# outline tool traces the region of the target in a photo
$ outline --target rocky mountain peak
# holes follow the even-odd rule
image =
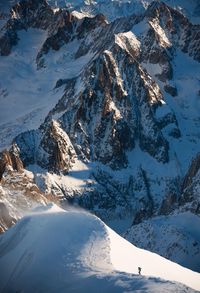
[[[0,155],[0,180],[1,180],[4,173],[8,170],[16,170],[18,172],[22,171],[24,167],[22,162],[19,157],[15,154],[15,152],[4,150]]]
[[[1,75],[0,90],[0,102],[3,110],[0,119],[0,134],[2,145],[8,149],[1,153],[0,164],[0,176],[7,184],[2,188],[8,192],[9,180],[13,185],[14,177],[21,178],[17,184],[23,186],[23,180],[36,185],[44,197],[51,193],[65,205],[66,202],[75,203],[94,212],[103,219],[109,221],[129,218],[130,222],[137,226],[154,217],[188,211],[199,214],[199,200],[197,195],[199,187],[199,159],[197,155],[199,151],[199,69],[200,27],[191,23],[189,19],[179,11],[171,6],[158,1],[152,3],[139,13],[116,19],[112,22],[108,22],[102,13],[92,17],[62,8],[51,7],[48,1],[22,1],[15,5],[11,11],[10,17],[2,26],[0,40],[0,61],[5,72]],[[32,178],[27,180],[26,171]],[[10,108],[16,109],[10,114]],[[5,117],[8,112],[11,118]]]

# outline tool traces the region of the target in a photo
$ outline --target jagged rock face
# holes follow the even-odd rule
[[[37,56],[37,60],[38,68],[45,66],[44,55],[48,53],[51,49],[56,51],[60,49],[64,44],[71,42],[76,39],[81,40],[86,39],[88,34],[89,34],[96,29],[103,28],[107,23],[104,16],[98,15],[91,19],[86,17],[83,21],[77,19],[67,11],[64,10],[57,13],[57,16],[55,16],[56,20],[52,23],[52,27],[49,31],[49,36],[44,43]],[[82,42],[76,53],[75,58],[79,58],[84,55],[88,53],[91,48],[91,44],[87,42]],[[89,41],[93,44],[96,40]]]
[[[40,0],[32,1],[34,0],[30,0],[26,1],[19,2],[11,9],[11,13],[12,19],[16,21],[17,20],[21,21],[24,27],[24,28],[33,27],[41,28],[46,29],[49,25],[49,23],[51,23],[53,15],[53,11],[45,0]]]
[[[157,107],[161,106],[162,95],[157,85],[138,64],[134,59],[121,49],[121,47],[114,45],[114,49],[109,51],[104,51],[102,55],[94,61],[88,69],[82,73],[81,80],[85,89],[76,95],[74,99],[76,84],[72,83],[66,93],[51,114],[65,110],[64,115],[59,119],[63,129],[69,136],[77,152],[86,158],[94,161],[98,160],[115,168],[125,167],[127,164],[126,151],[132,149],[138,140],[142,149],[158,159],[158,161],[168,162],[168,144],[161,132],[159,126],[159,121],[157,121],[154,114]],[[126,76],[126,81],[123,80],[123,76]]]
[[[0,233],[3,233],[4,232],[16,222],[16,219],[15,219],[10,215],[8,210],[6,206],[3,202],[0,202]]]
[[[125,151],[130,150],[134,147],[135,141],[139,139],[139,143],[141,148],[160,161],[164,162],[168,162],[168,143],[160,130],[168,124],[173,123],[177,124],[176,118],[173,114],[169,114],[160,121],[156,121],[154,114],[154,108],[161,106],[162,96],[158,87],[145,72],[145,70],[135,62],[135,59],[142,61],[161,64],[163,68],[163,73],[157,77],[161,80],[165,81],[172,78],[172,68],[170,62],[170,58],[171,49],[167,49],[180,38],[180,33],[172,31],[172,27],[176,24],[166,24],[167,16],[175,22],[183,23],[186,26],[192,27],[186,19],[180,14],[175,12],[164,4],[160,5],[152,5],[145,15],[149,23],[150,27],[145,38],[142,39],[141,46],[142,50],[134,47],[124,41],[123,49],[114,42],[112,38],[109,50],[103,52],[81,76],[89,76],[89,82],[84,82],[85,90],[81,92],[81,95],[76,97],[76,104],[74,108],[73,103],[69,98],[66,90],[66,97],[61,100],[62,105],[64,99],[68,100],[66,108],[72,107],[77,114],[72,117],[67,110],[61,119],[61,123],[64,130],[70,134],[70,138],[78,152],[88,159],[98,160],[115,167],[125,167],[127,162]],[[169,30],[170,35],[176,35],[174,39],[161,36],[158,26],[162,30],[160,24]],[[177,95],[176,89],[166,84],[165,90],[173,96]],[[175,137],[180,137],[180,131],[178,129],[170,134]],[[102,138],[106,141],[106,146],[100,147]],[[134,75],[134,85],[129,78]],[[122,76],[126,75],[126,82],[124,83]],[[88,114],[89,108],[91,113],[99,113],[95,115]],[[124,108],[128,109],[126,115],[124,115]],[[159,24],[158,19],[165,19]],[[156,48],[154,42],[154,37],[156,40]],[[79,105],[77,105],[77,100],[79,100]],[[73,123],[69,120],[73,118]],[[81,144],[84,148],[80,148]],[[120,135],[123,133],[124,137]]]
[[[17,170],[17,167],[14,165],[10,165],[11,161],[10,161],[1,179],[0,190],[0,233],[4,232],[9,228],[16,223],[16,221],[26,214],[39,205],[45,205],[50,202],[54,202],[59,205],[59,201],[51,193],[45,192],[47,193],[42,192],[38,186],[37,186],[31,173],[23,169]],[[4,156],[8,157],[8,154],[4,154]],[[14,156],[10,153],[10,157]]]
[[[8,55],[17,39],[18,31],[22,29],[38,28],[46,31],[48,36],[39,47],[36,58],[37,70],[45,73],[52,55],[61,52],[67,48],[72,48],[71,57],[76,67],[78,62],[85,64],[74,75],[65,77],[65,71],[61,75],[59,71],[58,78],[52,86],[58,90],[62,88],[64,93],[60,94],[61,98],[45,118],[39,129],[28,131],[20,134],[14,140],[11,155],[14,151],[25,167],[35,164],[51,172],[67,174],[73,166],[76,157],[83,161],[100,162],[116,171],[130,166],[129,153],[138,148],[144,156],[148,156],[162,167],[170,162],[173,152],[170,148],[181,135],[176,115],[170,105],[165,113],[168,94],[174,99],[179,96],[179,88],[173,85],[174,67],[173,62],[178,50],[183,51],[199,62],[199,26],[192,25],[183,15],[162,3],[153,3],[144,14],[123,19],[118,19],[109,25],[102,14],[92,18],[79,19],[65,10],[54,11],[45,1],[27,1],[16,4],[11,13],[11,20],[4,26],[1,44],[1,54]],[[74,192],[74,196],[79,204],[92,210],[98,205],[101,211],[100,217],[105,212],[106,206],[110,206],[110,217],[117,209],[117,205],[122,205],[125,212],[128,208],[135,224],[155,214],[171,212],[170,206],[177,203],[181,192],[173,190],[175,179],[166,177],[164,173],[156,183],[157,178],[149,180],[149,174],[141,165],[134,179],[133,188],[129,183],[132,177],[128,177],[123,188],[116,192],[114,186],[118,184],[109,183],[112,187],[108,189],[104,183],[106,176],[101,174],[95,177],[96,182],[101,182],[92,190],[85,190],[82,194]],[[153,184],[160,185],[162,180],[166,181],[169,188],[159,201],[155,203]],[[158,72],[151,70],[151,66],[159,68]],[[62,64],[65,70],[69,64]],[[126,199],[126,190],[130,196]],[[114,203],[116,196],[120,199]]]
[[[162,95],[158,86],[141,65],[136,60],[141,60],[139,42],[137,39],[131,40],[122,34],[114,35],[116,31],[116,24],[112,26],[107,25],[108,35],[114,34],[109,45],[109,50],[102,51],[102,47],[95,45],[95,50],[100,50],[98,56],[83,72],[73,85],[67,86],[71,82],[66,82],[66,92],[62,99],[57,104],[55,109],[51,111],[50,115],[58,110],[66,113],[60,119],[61,127],[65,136],[68,135],[73,145],[80,157],[95,161],[97,160],[109,165],[115,169],[127,166],[127,162],[126,151],[133,149],[136,142],[139,142],[141,149],[148,153],[159,161],[164,163],[168,162],[168,142],[164,137],[161,130],[162,122],[155,117],[155,110],[162,106]],[[46,167],[50,170],[58,170],[58,165],[61,171],[70,169],[70,164],[62,162],[60,148],[55,141],[50,146],[45,146],[45,141],[49,140],[49,125],[43,124],[42,129],[46,133],[44,138],[35,138],[35,136],[41,136],[41,132],[31,132],[20,135],[16,141],[21,150],[20,144],[26,139],[27,148],[33,149],[33,151],[22,151],[21,157],[26,165],[36,162],[42,167]],[[83,40],[76,54],[76,58],[87,51],[84,39],[86,33],[92,33],[98,27],[97,33],[101,33],[106,31],[106,22],[103,16],[98,16],[92,19],[85,18],[81,23],[77,22],[78,25],[74,31],[74,18],[60,26],[56,33],[51,35],[44,44],[37,58],[38,64],[44,64],[41,60],[50,48],[58,50],[60,46],[71,41],[75,38]],[[31,141],[40,139],[36,146],[51,155],[41,154],[36,150]],[[83,90],[76,93],[76,87],[79,82],[82,83]],[[56,157],[60,161],[56,167],[52,163]],[[71,111],[75,112],[72,118]],[[171,124],[171,120],[164,119],[167,121]],[[54,47],[54,41],[58,47]],[[68,93],[73,94],[70,98]],[[135,23],[135,18],[131,20]],[[47,116],[47,120],[51,120]],[[93,40],[97,38],[98,34]]]
[[[12,8],[10,13],[12,15],[6,24],[1,30],[3,33],[0,39],[0,54],[4,56],[9,55],[13,46],[17,44],[18,40],[17,31],[22,29],[26,29],[30,27],[34,27],[44,29],[48,27],[50,19],[52,20],[53,12],[45,1],[35,1],[29,0],[31,1],[23,1],[18,3]]]
[[[106,164],[110,163],[119,167],[126,166],[127,160],[126,161],[125,151],[132,148],[134,144],[134,127],[133,114],[131,113],[132,103],[121,83],[121,77],[116,75],[116,64],[111,52],[106,52],[100,58],[95,61],[86,73],[90,77],[86,83],[85,90],[76,96],[76,105],[66,94],[66,112],[61,118],[61,124],[64,130],[69,133],[72,140],[78,150],[82,145],[81,153],[88,159],[101,161]],[[119,109],[123,107],[129,109],[124,117],[121,114]],[[71,117],[71,110],[72,108],[75,115]]]
[[[68,136],[60,127],[59,122],[53,121],[47,125],[45,129],[40,128],[40,130],[23,133],[16,138],[14,144],[18,152],[18,154],[23,162],[25,167],[32,164],[37,164],[42,167],[50,171],[57,172],[61,171],[64,172],[68,172],[76,156],[76,153],[72,145]]]
[[[200,254],[200,243],[190,232],[182,233],[182,229],[170,221],[176,214],[193,213],[197,222],[200,212],[199,187],[200,177],[200,160],[198,156],[193,160],[188,172],[188,164],[197,152],[200,133],[193,128],[199,125],[199,115],[193,116],[196,109],[191,105],[197,102],[196,97],[199,93],[199,84],[193,82],[194,77],[188,76],[187,71],[182,75],[182,66],[189,58],[189,66],[197,66],[200,60],[199,25],[192,25],[184,15],[162,3],[153,3],[146,11],[138,16],[134,15],[108,23],[103,15],[92,17],[78,18],[77,13],[71,14],[65,9],[54,10],[44,1],[22,1],[12,9],[10,20],[1,29],[0,46],[1,54],[15,59],[15,45],[20,46],[21,30],[35,28],[34,32],[42,30],[43,34],[35,37],[43,40],[35,43],[36,53],[27,60],[33,61],[37,77],[34,81],[42,80],[38,87],[46,86],[42,75],[47,75],[50,86],[46,95],[51,106],[34,129],[19,134],[14,138],[11,149],[2,153],[0,159],[0,199],[3,204],[0,208],[0,228],[3,232],[18,219],[28,207],[33,207],[38,203],[46,204],[49,200],[58,200],[64,206],[69,203],[75,204],[92,211],[108,223],[113,220],[128,219],[132,226],[126,235],[127,239],[141,247],[149,249],[190,268],[200,270],[199,263],[190,261]],[[0,96],[9,97],[9,88],[5,91],[0,82]],[[51,93],[57,94],[56,102],[51,104]],[[32,179],[26,172],[23,168],[32,169]],[[178,60],[182,64],[177,74]],[[188,85],[189,90],[182,86],[182,82]],[[41,92],[37,90],[38,96],[42,101]],[[179,258],[178,250],[185,260]],[[27,100],[34,97],[27,94]],[[28,86],[33,84],[29,79]]]
[[[200,62],[199,55],[199,45],[200,47],[199,38],[199,25],[192,25],[185,16],[178,11],[173,9],[165,4],[157,2],[153,2],[147,10],[146,14],[150,21],[150,25],[154,28],[159,29],[154,33],[156,33],[156,37],[159,41],[162,46],[166,48],[170,47],[170,43],[180,47],[184,52],[186,52],[196,60]],[[164,28],[164,39],[160,34]]]
[[[199,28],[191,25],[185,17],[164,4],[152,4],[142,17],[131,17],[127,20],[117,20],[112,24],[108,24],[102,14],[92,18],[77,19],[65,10],[54,12],[45,1],[31,2],[16,4],[11,13],[13,22],[11,26],[14,33],[22,27],[14,22],[18,21],[26,27],[36,27],[48,30],[49,35],[37,55],[38,68],[45,65],[45,56],[51,50],[59,50],[64,45],[76,40],[80,41],[75,56],[75,60],[89,53],[96,53],[79,76],[71,80],[58,80],[56,87],[65,85],[65,93],[56,106],[49,114],[39,130],[27,132],[19,135],[15,140],[14,144],[24,165],[35,164],[54,172],[69,171],[77,154],[80,159],[99,161],[116,169],[127,167],[128,161],[126,153],[134,148],[137,143],[143,151],[148,153],[159,162],[165,163],[169,162],[169,144],[162,130],[169,125],[176,125],[169,135],[179,139],[181,135],[175,115],[172,111],[161,118],[156,118],[156,111],[163,107],[164,97],[158,85],[146,70],[145,64],[159,64],[162,69],[161,74],[154,75],[161,81],[165,83],[173,77],[173,72],[171,62],[174,50],[173,45],[179,46],[183,51],[183,34],[189,34],[188,26],[192,32]],[[145,22],[145,32],[137,37],[125,31],[133,27]],[[164,90],[173,96],[177,95],[176,88],[166,84]],[[65,113],[59,117],[58,122],[51,122],[53,114]],[[195,41],[194,48],[198,42],[198,33]],[[194,59],[196,55],[195,48],[192,52]],[[189,50],[187,46],[187,51],[190,55]]]
[[[43,46],[42,50],[45,52],[51,47],[55,50],[59,50],[59,40],[61,35],[63,39],[67,40],[67,33],[72,33],[72,29],[74,17],[66,10],[62,10],[54,11],[48,4],[45,0],[37,0],[39,1],[30,0],[28,1],[22,1],[16,4],[11,10],[10,14],[10,18],[2,29],[2,33],[0,49],[0,54],[4,56],[9,55],[13,46],[17,44],[18,40],[17,32],[24,29],[26,30],[30,28],[36,28],[48,31],[49,36]],[[38,58],[41,56],[39,54]]]
[[[76,156],[76,155],[75,151],[67,134],[60,128],[58,123],[54,121],[53,121],[48,129],[42,138],[41,142],[41,146],[43,149],[48,155],[48,169],[52,170],[55,172],[59,171],[68,172],[68,171],[72,165]],[[42,166],[43,162],[38,162],[40,166],[41,164]]]
[[[137,173],[137,177],[131,175],[127,178],[127,182],[120,182],[113,176],[107,172],[99,169],[94,170],[91,176],[93,183],[87,184],[86,188],[79,190],[67,190],[62,201],[63,206],[65,207],[67,199],[67,203],[78,205],[88,210],[92,210],[96,215],[101,217],[103,220],[108,221],[114,218],[131,218],[135,223],[140,222],[143,218],[148,219],[148,217],[154,214],[154,203],[150,193],[148,179],[144,171],[140,168]]]
[[[23,170],[23,164],[18,155],[17,155],[15,150],[13,148],[13,150],[9,152],[7,151],[2,152],[0,155],[0,180],[1,180],[3,175],[5,171],[9,169],[13,170],[17,170],[19,172]]]
[[[176,123],[176,118],[171,114],[161,120],[156,119],[155,114],[156,109],[162,106],[163,97],[159,87],[142,66],[142,62],[148,62],[162,65],[163,71],[158,77],[162,82],[172,78],[172,71],[169,49],[173,43],[185,50],[181,45],[182,41],[177,43],[183,33],[188,34],[188,26],[193,33],[197,28],[191,25],[185,17],[164,4],[152,4],[142,18],[130,18],[129,22],[122,20],[115,21],[113,25],[106,24],[105,18],[99,15],[94,18],[86,18],[80,21],[63,9],[55,13],[45,1],[28,1],[17,4],[11,11],[11,22],[12,32],[17,34],[17,30],[22,29],[21,25],[16,25],[16,21],[23,23],[25,28],[32,27],[47,29],[50,35],[43,45],[37,57],[37,63],[39,67],[45,63],[43,59],[50,49],[57,50],[64,44],[76,39],[81,40],[81,45],[77,50],[75,58],[82,56],[89,52],[96,51],[96,58],[83,72],[80,77],[75,80],[73,86],[67,86],[70,82],[66,83],[66,93],[51,112],[66,111],[60,119],[60,126],[63,131],[62,135],[69,137],[77,153],[90,160],[98,160],[115,168],[127,167],[126,151],[133,149],[137,141],[142,149],[161,162],[168,163],[168,143],[162,132],[162,128],[171,123]],[[63,163],[60,146],[57,144],[52,130],[49,130],[49,125],[43,124],[43,132],[31,132],[20,135],[16,140],[19,145],[26,139],[26,146],[34,151],[20,151],[22,159],[26,165],[37,162],[42,166],[48,165],[48,169],[56,170],[59,166],[62,171],[70,168],[70,163]],[[146,21],[148,28],[142,36],[131,38],[122,33],[117,33],[120,27],[130,28],[142,21]],[[104,40],[106,45],[102,46],[96,44],[90,49],[91,43],[84,41],[86,35],[91,34],[93,40],[102,39],[102,31]],[[41,140],[36,146],[42,149],[49,155],[39,153],[28,139],[29,135],[31,140]],[[165,88],[173,97],[177,94],[175,89],[166,84]],[[76,93],[76,87],[79,81],[84,89]],[[56,157],[59,162],[56,167],[51,163]],[[48,139],[53,141],[50,146],[45,145]],[[104,36],[108,33],[108,41]],[[177,130],[177,138],[181,132]],[[70,111],[74,111],[73,117]],[[188,47],[186,51],[190,54]]]
[[[199,215],[200,215],[200,198],[199,194],[200,190],[200,154],[198,154],[193,160],[189,169],[183,181],[181,188],[181,196],[179,200],[180,205],[184,207],[184,205],[186,210],[190,210],[195,213]]]
[[[189,211],[195,214],[200,215],[200,199],[199,195],[200,187],[200,155],[198,154],[193,160],[186,174],[182,180],[179,179],[172,184],[170,190],[167,192],[165,197],[160,208],[160,215],[167,215],[171,213],[178,208],[179,208],[181,212],[185,211]]]

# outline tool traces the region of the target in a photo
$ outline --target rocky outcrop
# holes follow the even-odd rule
[[[183,52],[187,53],[195,59],[195,60],[200,61],[199,49],[200,43],[200,25],[192,25],[186,17],[181,13],[177,10],[174,9],[162,2],[154,1],[149,6],[146,12],[147,16],[150,20],[151,25],[155,28],[159,28],[158,31],[157,36],[160,40],[162,45],[167,48],[168,47],[170,48],[173,43],[180,48]]]
[[[37,56],[37,65],[45,66],[44,56],[50,49],[58,50],[65,44],[77,39],[80,44],[73,58],[77,59],[89,53],[95,54],[79,76],[73,80],[61,79],[56,83],[56,88],[65,85],[65,93],[56,106],[49,114],[39,130],[30,131],[20,135],[15,139],[15,143],[18,148],[20,157],[25,166],[36,163],[43,167],[54,172],[67,171],[71,168],[76,153],[80,159],[98,161],[108,165],[115,169],[127,167],[128,162],[126,153],[134,148],[137,143],[143,151],[148,153],[158,161],[164,163],[169,162],[169,143],[162,130],[169,125],[175,125],[168,134],[175,138],[180,138],[180,132],[175,115],[171,112],[160,118],[156,118],[156,110],[162,108],[164,97],[154,78],[165,82],[173,77],[171,61],[173,57],[173,45],[180,46],[179,39],[184,29],[181,25],[196,30],[184,17],[163,3],[154,3],[150,5],[145,14],[139,17],[131,17],[127,20],[117,20],[112,24],[108,24],[102,14],[92,18],[86,18],[79,20],[64,10],[53,11],[45,1],[18,3],[12,10],[12,19],[23,22],[25,27],[36,27],[48,30],[49,35]],[[124,31],[141,22],[146,22],[147,26],[142,36],[131,36]],[[151,76],[145,66],[147,63],[160,65],[162,73]],[[177,95],[177,89],[165,83],[164,89],[173,96]],[[63,112],[57,122],[51,122],[54,114]],[[59,132],[54,130],[59,128]],[[121,29],[122,33],[118,33]]]
[[[183,193],[185,189],[190,185],[191,185],[194,178],[197,174],[200,169],[200,154],[198,154],[193,160],[190,167],[189,168],[189,169],[183,181],[182,187],[182,191]]]
[[[61,17],[65,19],[62,22],[59,15],[57,23],[51,31],[49,36],[44,43],[38,54],[36,59],[38,68],[44,67],[45,65],[44,55],[48,53],[50,49],[58,51],[63,45],[73,41],[74,40],[82,40],[80,46],[77,50],[75,57],[76,59],[88,53],[92,49],[91,44],[93,47],[97,40],[90,39],[92,40],[83,41],[87,38],[88,34],[90,34],[96,29],[103,28],[107,23],[103,15],[98,15],[92,18],[88,18],[86,17],[81,21],[67,11],[63,9],[60,13]]]
[[[103,220],[107,221],[115,219],[131,218],[134,223],[139,223],[151,216],[155,213],[153,198],[150,191],[148,179],[146,173],[140,168],[138,171],[136,176],[129,175],[124,183],[119,181],[114,176],[107,172],[97,168],[91,175],[92,183],[87,184],[84,189],[79,190],[74,189],[70,191],[69,188],[65,194],[62,203],[65,208],[66,203],[80,206],[88,210],[90,210],[98,216],[100,216]]]
[[[46,163],[39,159],[38,164],[45,167],[48,166],[48,169],[52,171],[57,172],[61,171],[64,172],[68,172],[74,162],[75,156],[76,158],[76,153],[67,134],[61,129],[59,123],[55,121],[52,121],[52,122],[47,130],[44,134],[42,138],[40,143],[40,147],[43,149],[46,154],[48,154],[46,159],[48,160],[47,165],[46,164]]]
[[[138,139],[141,147],[159,160],[165,162],[168,160],[168,145],[159,129],[154,113],[154,108],[159,107],[162,96],[156,84],[135,61],[120,48],[114,47],[114,53],[111,51],[106,51],[96,60],[91,64],[90,68],[83,72],[82,79],[85,80],[85,76],[89,77],[85,84],[85,90],[78,94],[76,98],[76,103],[70,98],[67,91],[61,102],[66,101],[65,107],[66,109],[65,113],[60,119],[62,128],[68,133],[73,144],[76,150],[81,143],[83,156],[91,160],[98,160],[115,168],[126,166],[127,159],[125,154],[126,150],[131,150]],[[119,57],[123,58],[122,65],[118,64]],[[122,78],[123,74],[128,77],[125,83]],[[76,115],[71,116],[71,112],[70,107]]]
[[[168,93],[173,97],[176,97],[178,93],[177,92],[177,88],[169,85],[165,85],[164,88],[164,90]]]
[[[9,213],[9,211],[6,206],[3,202],[0,202],[0,234],[4,232],[14,224],[16,223],[16,219],[12,217]]]
[[[168,142],[164,137],[160,129],[160,121],[156,119],[155,112],[156,108],[161,107],[162,95],[158,86],[147,73],[130,54],[115,43],[113,43],[113,47],[109,50],[105,50],[84,70],[79,78],[69,81],[65,80],[64,83],[66,87],[65,93],[56,106],[49,114],[40,130],[26,133],[19,136],[15,140],[20,149],[21,154],[20,156],[26,165],[36,162],[42,167],[54,171],[59,169],[62,171],[70,169],[70,164],[66,163],[61,158],[63,154],[68,152],[70,158],[73,156],[70,151],[65,151],[66,147],[63,141],[58,144],[58,137],[53,129],[55,124],[60,128],[59,133],[68,140],[67,135],[71,144],[70,149],[74,148],[80,159],[85,159],[95,161],[100,161],[104,164],[109,164],[112,168],[117,169],[127,166],[127,162],[126,152],[134,148],[135,143],[138,141],[141,148],[159,161],[165,163],[168,161]],[[63,113],[57,122],[50,122],[54,114],[59,112]],[[76,90],[78,83],[82,84],[81,92]],[[58,163],[56,167],[54,166],[55,158]],[[126,81],[122,78],[126,75]],[[64,154],[66,162],[68,160]],[[23,144],[27,146],[20,146]]]
[[[19,172],[23,170],[23,164],[16,151],[13,147],[10,151],[6,151],[6,150],[1,153],[0,154],[0,180],[1,180],[3,175],[6,170],[15,170]]]
[[[198,154],[193,160],[186,175],[185,174],[181,188],[181,196],[179,200],[180,205],[193,212],[197,214],[200,214],[200,195],[199,197],[200,191],[200,154]]]
[[[44,45],[43,51],[47,51],[47,47],[51,47],[55,50],[59,50],[58,42],[59,38],[55,36],[62,36],[62,39],[66,39],[66,35],[62,30],[63,26],[72,32],[72,16],[66,9],[55,11],[48,4],[46,0],[36,0],[38,1],[31,0],[26,1],[22,1],[13,6],[10,13],[10,18],[2,29],[1,31],[2,37],[0,37],[0,54],[4,56],[9,55],[13,46],[17,44],[18,40],[17,32],[20,30],[26,30],[30,28],[36,28],[48,31],[49,36],[46,41]]]
[[[48,27],[51,23],[54,16],[53,10],[48,4],[46,0],[29,0],[25,1],[22,1],[13,6],[11,10],[11,21],[6,25],[16,25],[13,22],[19,21],[17,29],[18,27],[19,29],[21,24],[21,28],[26,29],[30,27],[33,27],[43,29],[47,29]]]
[[[4,232],[13,225],[23,216],[25,215],[33,209],[40,205],[44,206],[50,202],[54,202],[59,206],[59,201],[52,193],[46,192],[42,192],[36,183],[34,177],[31,173],[24,169],[20,167],[20,171],[14,170],[14,166],[8,165],[3,174],[2,175],[0,187],[0,233]]]
[[[44,129],[44,125],[41,129],[35,131],[31,131],[23,133],[17,136],[13,144],[17,149],[18,155],[23,162],[25,167],[29,165],[37,164],[43,168],[55,172],[68,172],[68,171],[73,163],[76,156],[76,153],[72,145],[68,136],[60,127],[59,123],[55,121],[51,121]]]

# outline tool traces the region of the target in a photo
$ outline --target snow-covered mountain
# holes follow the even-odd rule
[[[200,86],[200,25],[196,24],[198,17],[198,1],[118,1],[90,2],[74,1],[69,8],[71,13],[66,8],[58,9],[63,3],[40,0],[28,0],[20,2],[1,2],[0,61],[0,177],[1,183],[0,196],[3,214],[0,218],[1,230],[4,231],[29,209],[40,203],[46,205],[49,200],[58,201],[64,208],[69,202],[90,210],[112,227],[124,234],[130,241],[142,247],[159,253],[189,268],[199,271],[198,263],[193,262],[194,256],[199,256],[200,239],[196,229],[188,223],[199,221],[200,209],[200,156],[200,120],[199,116],[200,104],[199,94]],[[179,225],[180,219],[186,219],[185,225]],[[148,237],[141,237],[141,231],[145,232]],[[176,247],[180,247],[181,253],[177,255]],[[9,14],[8,8],[10,4],[14,5]],[[105,13],[106,17],[102,14],[95,15],[97,11]],[[166,243],[161,250],[159,243]],[[72,12],[74,6],[79,12]],[[158,241],[160,230],[163,234]],[[154,233],[147,232],[153,229]],[[195,22],[193,18],[197,14]]]
[[[45,211],[39,211],[25,217],[21,220],[12,228],[0,237],[0,250],[1,254],[0,263],[1,275],[0,290],[3,292],[12,292],[16,291],[31,292],[79,292],[96,292],[100,288],[99,292],[132,292],[137,290],[144,292],[197,292],[185,286],[188,286],[200,291],[200,274],[191,271],[161,257],[157,255],[135,247],[115,233],[96,217],[80,211],[65,211],[55,206],[48,206]],[[142,275],[138,277],[138,266],[142,266]],[[181,282],[185,285],[176,282]]]
[[[125,17],[129,15],[142,13],[147,9],[149,4],[153,3],[153,0],[111,0],[113,1],[99,0],[95,1],[91,0],[72,0],[68,1],[64,0],[47,0],[50,4],[56,7],[66,7],[71,10],[75,10],[81,12],[83,15],[92,16],[96,15],[98,12],[104,14],[109,21],[113,21],[115,19],[119,17]],[[192,22],[199,23],[200,16],[199,1],[197,0],[163,0],[163,2],[179,11],[189,17]]]

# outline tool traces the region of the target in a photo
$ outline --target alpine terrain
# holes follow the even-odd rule
[[[200,289],[200,44],[200,2],[196,0],[165,0],[161,1],[143,0],[72,0],[68,1],[38,0],[1,0],[0,5],[0,234],[0,291],[5,292],[74,292],[131,292],[193,292]],[[142,275],[138,274],[140,266]]]

